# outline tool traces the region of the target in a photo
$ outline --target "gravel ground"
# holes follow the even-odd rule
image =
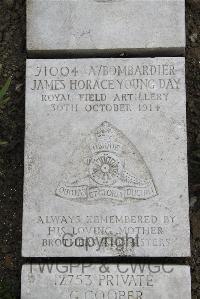
[[[8,91],[9,99],[5,107],[0,107],[0,188],[1,192],[0,203],[0,299],[7,299],[20,298],[20,271],[22,262],[24,262],[21,257],[21,233],[22,211],[23,185],[23,159],[24,137],[24,103],[25,61],[26,57],[25,40],[25,0],[0,0],[0,85],[4,84],[8,78],[11,78],[11,84]],[[187,108],[188,130],[188,151],[189,173],[190,205],[191,232],[192,252],[192,258],[182,262],[192,265],[192,299],[200,299],[200,0],[186,0],[187,28],[186,72],[187,82]]]

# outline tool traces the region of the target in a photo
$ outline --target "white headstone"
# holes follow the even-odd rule
[[[64,53],[88,55],[102,53],[122,53],[122,52],[138,54],[153,53],[173,53],[174,55],[183,54],[185,46],[185,0],[125,0],[123,1],[115,0],[43,0],[27,0],[27,50],[34,53]]]
[[[120,255],[143,256],[190,256],[190,242],[188,209],[186,114],[185,81],[184,69],[185,65],[184,58],[145,58],[143,59],[94,59],[60,60],[27,60],[26,105],[25,177],[24,190],[23,256],[43,257],[48,256],[116,256]]]
[[[95,264],[35,264],[33,265],[27,265],[23,266],[22,275],[22,284],[21,299],[110,299],[176,299],[178,298],[191,299],[191,287],[190,268],[187,266],[150,264],[152,265],[132,264],[105,264],[107,265]]]

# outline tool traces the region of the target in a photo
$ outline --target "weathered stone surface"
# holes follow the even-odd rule
[[[91,59],[69,60],[27,60],[25,170],[23,236],[23,256],[113,256],[121,255],[144,256],[190,256],[190,245],[188,210],[186,119],[184,58],[146,58],[142,59]]]
[[[98,264],[62,264],[58,265],[54,264],[49,265],[45,264],[37,264],[33,265],[27,265],[23,266],[22,275],[22,291],[21,298],[25,299],[102,299],[175,299],[180,298],[191,299],[191,287],[190,268],[187,266],[167,265],[117,264],[108,264],[104,265]]]
[[[185,0],[132,0],[120,1],[116,0],[112,1],[78,0],[27,0],[27,50],[34,53],[41,52],[46,53],[51,52],[60,53],[65,52],[73,54],[77,53],[81,54],[118,53],[123,52],[141,54],[152,51],[162,53],[183,54],[185,45]]]

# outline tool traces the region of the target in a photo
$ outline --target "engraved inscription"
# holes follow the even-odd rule
[[[144,160],[139,152],[123,133],[108,122],[104,121],[88,135],[80,146],[78,150],[75,151],[71,162],[72,164],[67,166],[67,171],[63,174],[63,178],[56,190],[56,195],[66,199],[73,200],[77,199],[85,201],[112,200],[116,200],[124,202],[127,200],[142,200],[154,197],[158,194],[151,174]]]
[[[187,171],[184,58],[128,58],[27,60],[25,169],[23,240],[23,256],[40,257],[90,257],[130,256],[141,257],[174,257],[190,255],[189,237]]]
[[[33,298],[27,294],[37,294],[34,298],[41,299],[53,298],[66,299],[156,299],[160,298],[165,299],[175,299],[179,298],[190,299],[190,271],[189,266],[153,264],[132,264],[128,263],[98,264],[85,263],[67,264],[43,263],[39,264],[33,264],[23,265],[22,276],[22,299]],[[48,284],[48,288],[44,287]]]

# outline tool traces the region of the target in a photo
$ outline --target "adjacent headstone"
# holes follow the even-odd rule
[[[185,0],[127,0],[125,1],[113,0],[29,0],[27,2],[27,48],[30,53],[35,54],[64,54],[62,53],[85,55],[124,53],[141,55],[148,53],[159,54],[163,53],[177,55],[184,53],[185,43]]]
[[[150,265],[134,264],[58,264],[36,264],[32,265],[27,265],[23,266],[22,275],[22,284],[21,299],[47,299],[51,298],[68,299],[160,299],[176,299],[178,298],[191,299],[191,286],[190,269],[188,266],[168,265],[158,265],[152,264]]]
[[[185,81],[185,58],[145,58],[143,59],[93,59],[59,60],[27,60],[25,168],[23,237],[23,256],[43,257],[82,256],[190,256],[190,242],[188,209],[186,114]]]

